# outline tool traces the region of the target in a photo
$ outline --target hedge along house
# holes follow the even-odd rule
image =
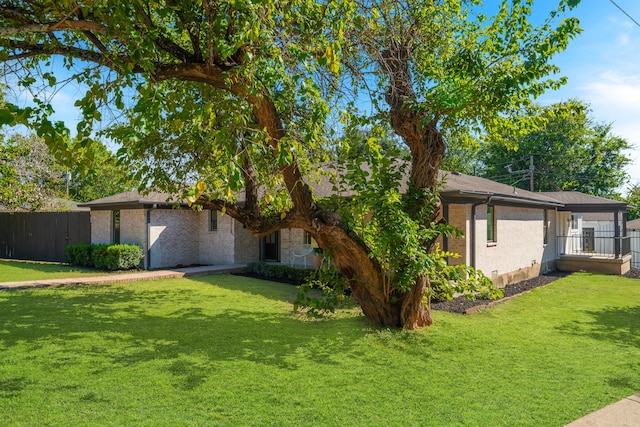
[[[615,268],[603,272],[621,274],[627,271],[630,263],[612,253],[606,256],[589,253],[569,254],[566,249],[566,241],[560,237],[574,234],[571,208],[577,208],[614,213],[626,210],[626,204],[599,198],[589,199],[586,204],[566,203],[555,193],[537,193],[519,189],[482,178],[456,173],[442,172],[443,184],[441,192],[443,218],[464,232],[464,239],[442,239],[442,248],[458,253],[461,257],[450,259],[451,263],[464,263],[481,270],[499,286],[536,276],[559,268],[601,271],[599,260],[606,257]],[[151,193],[145,197],[136,192],[128,192],[82,204],[91,209],[92,243],[107,243],[116,242],[140,244],[145,251],[145,269],[163,268],[194,264],[236,264],[262,260],[287,264],[293,261],[300,266],[311,261],[293,256],[293,248],[304,243],[312,243],[309,234],[299,229],[285,229],[262,238],[255,238],[238,222],[228,216],[212,211],[195,211],[165,193]],[[332,186],[325,180],[316,186],[314,193],[319,197],[329,196]],[[579,262],[562,263],[561,258],[580,256]]]

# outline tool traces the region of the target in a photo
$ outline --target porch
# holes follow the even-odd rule
[[[584,271],[603,274],[622,275],[630,270],[632,261],[631,236],[597,236],[593,233],[587,232],[580,235],[569,235],[557,236],[558,258],[556,262],[556,268],[561,271]]]

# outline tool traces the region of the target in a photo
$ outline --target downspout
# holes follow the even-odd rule
[[[476,213],[476,207],[485,204],[489,204],[494,196],[488,196],[486,200],[484,201],[473,203],[471,209],[471,249],[470,247],[471,255],[471,267],[476,268],[476,217],[475,219]]]
[[[153,204],[151,208],[147,209],[146,216],[146,258],[145,262],[146,266],[145,266],[148,271],[151,265],[151,261],[150,238],[150,233],[151,215],[151,211],[157,208],[157,204]]]

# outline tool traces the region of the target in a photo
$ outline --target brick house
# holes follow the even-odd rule
[[[443,172],[442,215],[450,223],[464,232],[464,239],[442,239],[443,248],[460,254],[459,258],[451,259],[450,263],[464,263],[480,269],[499,286],[536,276],[557,269],[597,271],[623,275],[629,268],[629,257],[624,251],[624,219],[621,220],[621,236],[611,236],[611,253],[594,255],[575,243],[580,240],[579,219],[573,212],[601,212],[620,218],[627,208],[626,203],[575,193],[537,193],[519,189],[482,178],[456,173]],[[91,243],[129,243],[141,245],[145,252],[144,268],[152,269],[194,264],[236,264],[262,260],[287,264],[291,263],[293,246],[310,241],[310,236],[301,229],[285,229],[262,238],[255,238],[238,221],[214,211],[194,211],[165,192],[142,195],[133,191],[96,200],[80,205],[91,209]],[[318,184],[314,193],[320,197],[329,195],[330,185]],[[297,256],[295,264],[305,261]]]

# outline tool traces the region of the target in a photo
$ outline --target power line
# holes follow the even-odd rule
[[[611,3],[615,6],[632,21],[639,27],[640,27],[640,23],[637,21],[628,13],[620,6],[613,0],[610,0]]]

